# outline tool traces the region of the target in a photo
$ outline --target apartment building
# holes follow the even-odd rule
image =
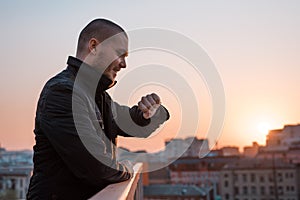
[[[232,163],[225,165],[221,171],[220,180],[220,187],[222,199],[227,200],[296,200],[300,199],[300,193],[299,189],[300,185],[299,165],[284,162],[283,160],[275,159],[270,159],[244,158]]]
[[[206,157],[201,159],[197,158],[181,158],[177,160],[169,166],[170,174],[170,183],[175,184],[194,185],[203,188],[208,191],[212,191],[214,198],[218,197],[220,192],[220,172],[224,165],[235,161],[239,159],[239,157]]]

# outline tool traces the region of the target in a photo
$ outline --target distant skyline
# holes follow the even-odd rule
[[[46,81],[66,67],[66,60],[69,55],[74,55],[79,31],[92,19],[102,17],[112,20],[119,24],[126,30],[131,30],[144,27],[155,27],[172,30],[187,36],[199,44],[207,53],[214,62],[223,82],[226,98],[226,116],[223,129],[218,141],[219,146],[233,145],[241,147],[252,144],[252,140],[265,145],[266,129],[280,129],[287,124],[298,124],[300,120],[300,95],[298,91],[300,83],[300,61],[299,57],[300,47],[300,2],[296,0],[280,1],[263,0],[241,1],[182,1],[121,1],[117,0],[108,2],[96,0],[85,3],[74,1],[59,1],[39,2],[30,0],[26,1],[17,1],[13,0],[1,2],[0,22],[1,26],[0,41],[1,66],[0,71],[0,89],[1,93],[0,104],[0,145],[10,150],[19,149],[31,149],[34,144],[34,136],[33,132],[36,104],[41,90]],[[170,101],[163,99],[163,103],[171,107],[174,114],[172,121],[163,128],[163,133],[167,139],[177,127],[178,113],[177,107]],[[209,122],[208,118],[201,122],[197,135],[201,138]],[[124,70],[123,74],[130,70],[134,62],[134,55],[128,56],[128,67]],[[162,138],[157,138],[150,146],[162,147],[164,142]],[[209,108],[206,97],[199,102],[204,109]],[[130,101],[133,105],[138,97],[134,96]],[[123,82],[120,80],[116,87]],[[145,91],[141,90],[138,94]]]

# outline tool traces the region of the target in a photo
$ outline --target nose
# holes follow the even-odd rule
[[[122,68],[126,68],[126,62],[125,58],[119,58],[121,59],[120,62],[119,66]]]

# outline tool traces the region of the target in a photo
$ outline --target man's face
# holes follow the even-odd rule
[[[100,63],[99,62],[99,66],[103,69],[105,69],[103,73],[105,75],[111,80],[114,82],[118,72],[123,68],[126,68],[126,63],[125,59],[128,54],[128,40],[125,34],[121,33],[114,36],[106,40],[99,45],[99,49],[100,49],[98,58]]]

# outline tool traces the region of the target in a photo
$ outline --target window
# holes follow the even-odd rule
[[[248,190],[247,186],[244,186],[243,189],[243,194],[246,195],[248,194]]]
[[[12,184],[11,189],[14,190],[16,189],[16,179],[11,179]]]
[[[274,187],[272,186],[270,186],[269,189],[271,195],[274,195]]]
[[[246,182],[247,182],[247,174],[242,174],[243,181]]]
[[[286,172],[285,174],[285,178],[289,178],[289,173]]]
[[[227,178],[228,176],[227,172],[225,175],[224,173],[224,177]]]
[[[228,200],[229,200],[230,196],[227,192],[225,195],[225,199]]]
[[[234,187],[234,194],[237,195],[239,194],[239,187]]]
[[[238,181],[238,177],[237,174],[234,174],[233,177],[234,182]]]
[[[269,176],[269,182],[273,182],[274,179],[273,176],[274,178],[273,174],[269,174],[268,178]]]
[[[251,173],[251,182],[255,182],[255,174]]]
[[[265,195],[265,188],[266,187],[262,186],[260,188],[260,193],[261,195]]]
[[[256,187],[255,186],[251,186],[251,194],[255,195],[256,193]]]
[[[280,173],[277,173],[278,179],[277,178],[278,182],[282,182],[283,180],[283,178],[282,173],[278,172]]]
[[[280,186],[278,188],[278,193],[279,195],[283,195],[283,188],[284,187]]]
[[[228,187],[228,185],[229,185],[227,180],[225,181],[224,182],[224,187]]]
[[[265,182],[264,176],[260,176],[260,182],[263,183]]]

